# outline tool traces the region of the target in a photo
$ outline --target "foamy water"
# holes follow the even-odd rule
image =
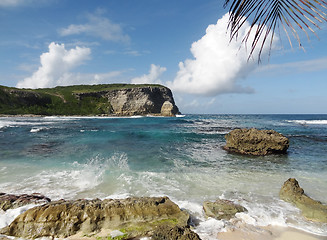
[[[280,200],[278,194],[283,182],[294,176],[309,196],[326,203],[327,189],[327,126],[322,122],[327,121],[327,116],[310,115],[305,117],[296,115],[279,116],[259,115],[191,115],[177,118],[158,118],[148,117],[126,118],[55,117],[37,118],[0,118],[1,131],[0,136],[0,187],[2,192],[19,194],[38,192],[49,197],[53,200],[59,199],[96,198],[124,198],[132,196],[168,196],[182,208],[187,210],[191,215],[195,230],[203,239],[216,239],[217,232],[223,232],[237,222],[258,226],[289,226],[319,235],[327,236],[327,225],[308,221],[302,217],[299,210],[290,204]],[[291,146],[287,155],[280,156],[252,157],[228,154],[220,148],[224,145],[224,134],[237,127],[253,127],[277,130],[290,138]],[[231,200],[246,207],[249,212],[236,214],[236,220],[220,221],[205,217],[202,208],[203,201],[213,201],[219,198]],[[0,214],[0,223],[4,226],[26,207],[16,211]],[[306,121],[305,125],[298,121]]]

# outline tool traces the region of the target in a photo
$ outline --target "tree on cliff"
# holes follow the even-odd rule
[[[242,41],[246,43],[249,39],[250,33],[254,30],[254,37],[252,41],[249,57],[250,58],[258,44],[260,48],[259,55],[259,60],[264,45],[268,41],[270,41],[270,48],[271,48],[275,33],[281,26],[285,32],[291,47],[292,43],[289,33],[290,32],[296,40],[300,48],[303,48],[299,34],[297,30],[302,30],[309,39],[308,29],[310,31],[318,37],[313,29],[313,27],[319,28],[318,24],[327,21],[326,14],[327,4],[326,0],[225,0],[224,5],[225,7],[230,4],[230,10],[229,26],[231,33],[231,39],[237,36],[238,32],[244,23],[248,20],[250,20],[251,27]]]

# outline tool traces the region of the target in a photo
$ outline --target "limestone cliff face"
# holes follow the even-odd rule
[[[82,99],[88,97],[102,97],[106,98],[110,102],[111,108],[108,114],[111,114],[119,116],[145,115],[149,114],[165,116],[174,116],[179,113],[178,107],[176,106],[170,89],[165,87],[153,86],[148,86],[146,87],[127,88],[112,90],[96,92],[84,93],[76,93],[75,95],[78,99]]]

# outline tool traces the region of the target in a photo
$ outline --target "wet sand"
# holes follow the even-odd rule
[[[256,227],[247,225],[242,227],[218,234],[217,239],[222,240],[327,240],[327,236],[320,236],[312,234],[299,230],[293,228],[272,226],[266,227]]]

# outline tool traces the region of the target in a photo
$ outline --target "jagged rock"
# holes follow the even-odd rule
[[[323,205],[322,203],[311,198],[305,194],[303,189],[299,185],[298,181],[293,178],[289,178],[283,185],[279,193],[280,198],[285,201],[293,204],[301,210],[303,216],[310,220],[327,223],[327,205]]]
[[[228,220],[234,217],[236,213],[247,211],[247,209],[240,205],[236,204],[231,201],[227,200],[219,199],[214,202],[210,202],[208,201],[204,202],[203,207],[205,213],[207,217],[210,217],[215,218],[219,220],[223,219]]]
[[[182,226],[184,227],[176,226],[172,227],[168,225],[161,225],[163,226],[158,226],[151,237],[152,240],[200,240],[200,237],[196,233],[191,230],[189,226]]]
[[[50,199],[38,193],[34,193],[30,195],[26,194],[19,195],[15,195],[3,193],[0,193],[0,208],[4,211],[9,210],[7,209],[12,209],[24,206],[25,205],[34,203],[35,204],[40,204],[47,203],[51,201]]]
[[[289,146],[289,142],[288,138],[277,132],[273,130],[260,130],[253,128],[249,129],[236,129],[225,135],[226,144],[223,148],[228,151],[242,154],[251,155],[256,155],[279,154],[286,153]]]
[[[50,203],[30,209],[17,217],[9,226],[2,229],[0,233],[6,235],[27,238],[37,238],[45,236],[56,237],[66,237],[77,234],[81,234],[85,235],[98,233],[104,230],[109,231],[118,230],[125,233],[125,236],[129,238],[148,235],[158,226],[164,224],[173,226],[177,225],[186,226],[190,215],[183,211],[167,197],[155,197],[153,198],[131,198],[120,200],[107,199],[102,201],[98,199],[90,200],[85,200],[67,201],[63,200]]]

